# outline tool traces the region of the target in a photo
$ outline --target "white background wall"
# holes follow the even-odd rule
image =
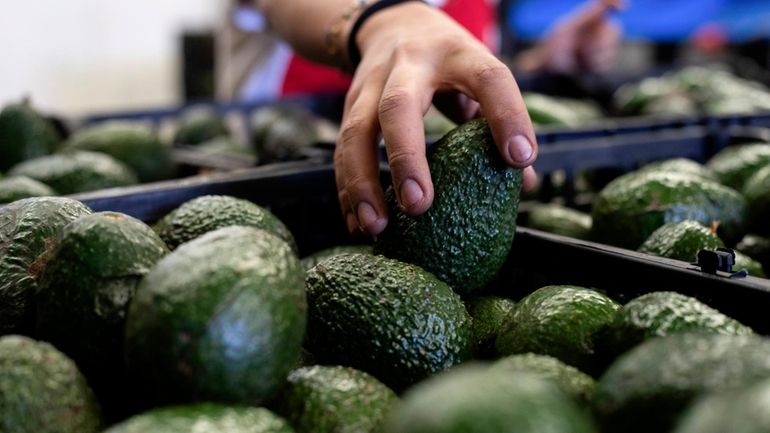
[[[72,116],[105,111],[154,107],[177,103],[181,93],[180,71],[181,65],[181,50],[179,36],[183,30],[207,30],[215,28],[224,14],[227,0],[0,0],[0,106],[28,94],[40,108]]]

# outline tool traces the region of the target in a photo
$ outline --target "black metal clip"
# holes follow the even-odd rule
[[[696,265],[700,267],[703,272],[716,275],[719,271],[729,274],[729,278],[742,278],[748,276],[748,270],[742,269],[733,273],[733,267],[735,264],[735,254],[733,250],[728,248],[718,248],[715,250],[710,250],[704,249],[698,252]]]

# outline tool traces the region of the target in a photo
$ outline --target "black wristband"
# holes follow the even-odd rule
[[[376,13],[391,6],[393,6],[410,1],[420,1],[424,3],[424,0],[380,0],[367,7],[357,18],[348,36],[347,47],[349,60],[353,70],[356,69],[361,60],[361,54],[356,41],[357,34],[366,20]]]

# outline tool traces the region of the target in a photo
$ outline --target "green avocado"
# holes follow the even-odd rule
[[[763,268],[762,264],[758,261],[740,251],[734,250],[735,258],[735,262],[733,268],[734,271],[738,271],[744,269],[748,271],[749,275],[761,278],[767,278]]]
[[[351,368],[338,366],[317,366],[300,367],[289,374],[287,382],[276,400],[276,412],[286,418],[298,433],[373,433],[377,432],[385,417],[398,400],[394,392],[371,375]]]
[[[567,207],[556,204],[537,204],[531,210],[527,219],[527,227],[560,235],[567,236],[579,239],[588,239],[591,231],[592,220],[590,215]]]
[[[743,194],[748,203],[749,217],[749,225],[752,230],[758,234],[765,235],[770,235],[770,224],[767,223],[770,221],[770,163],[761,168],[753,175],[747,181],[743,190]]]
[[[250,226],[268,231],[285,241],[296,251],[296,245],[292,234],[280,220],[268,210],[246,200],[228,196],[207,195],[196,198],[185,203],[171,212],[161,220],[157,226],[158,234],[172,250],[184,243],[194,239],[208,232],[224,227],[237,225],[244,226]]]
[[[653,162],[642,166],[637,172],[643,173],[656,172],[667,172],[687,174],[711,180],[717,180],[712,172],[702,164],[687,158],[674,158],[665,160]]]
[[[719,237],[729,243],[737,241],[743,233],[746,220],[746,201],[736,191],[712,181],[686,174],[662,172],[641,173],[633,172],[613,180],[600,192],[593,205],[592,212],[593,221],[592,238],[598,241],[626,248],[636,249],[657,229],[664,224],[690,220],[698,221],[705,226],[710,226],[714,221],[719,221]]]
[[[53,152],[59,143],[60,138],[52,125],[32,108],[27,101],[5,106],[0,113],[0,156],[0,170],[5,170],[25,160],[40,157]]]
[[[54,196],[58,194],[55,191],[46,185],[40,182],[25,176],[16,176],[14,177],[4,178],[0,179],[0,204],[4,204],[25,198],[47,196]]]
[[[307,273],[306,286],[309,305],[307,347],[321,363],[346,365],[368,372],[398,392],[433,374],[446,369],[469,358],[472,351],[471,319],[459,297],[447,285],[419,267],[380,256],[364,254],[344,254],[331,257],[319,263]]]
[[[484,365],[468,364],[431,378],[417,385],[405,394],[402,401],[390,414],[383,429],[383,433],[489,433],[493,432],[538,433],[592,433],[596,432],[590,417],[553,384],[536,376],[525,373],[514,375],[504,369],[491,369]]]
[[[256,158],[256,153],[253,149],[242,144],[229,137],[223,136],[219,136],[196,145],[196,150],[203,153],[215,155],[222,155],[237,158]]]
[[[736,249],[759,261],[762,265],[765,271],[770,271],[770,238],[765,237],[754,234],[748,234],[736,245]]]
[[[50,155],[28,160],[13,167],[9,173],[10,176],[26,176],[44,183],[61,194],[72,194],[102,189],[137,184],[136,174],[126,165],[106,154],[95,152],[77,151]]]
[[[498,335],[502,332],[505,321],[515,306],[515,302],[509,299],[494,296],[484,296],[471,299],[468,303],[468,310],[473,320],[472,329],[472,334],[476,349],[476,357],[491,358],[496,354],[495,347],[495,341]]]
[[[92,212],[80,202],[68,198],[48,197],[39,197],[19,200],[0,208],[0,335],[12,333],[31,333],[35,322],[35,295],[38,289],[38,281],[45,268],[47,259],[58,235],[64,226],[79,217]]]
[[[258,109],[251,118],[252,140],[261,164],[266,163],[300,159],[304,157],[303,151],[316,142],[319,137],[318,122],[314,115],[308,111],[300,108],[288,106],[269,106]]]
[[[518,303],[504,325],[504,330],[497,338],[496,347],[499,354],[504,355],[533,353],[552,356],[579,369],[586,371],[593,369],[594,341],[598,333],[611,322],[620,305],[606,296],[594,290],[576,286],[546,286],[535,291],[524,298]]]
[[[229,130],[223,118],[218,115],[215,111],[204,109],[192,109],[182,115],[173,140],[175,144],[192,145],[198,145],[204,143],[217,137],[229,136]]]
[[[76,367],[75,363],[48,343],[36,341],[22,336],[9,335],[0,338],[0,431],[4,433],[96,433],[101,431],[101,418],[99,406],[86,380]]]
[[[713,395],[702,398],[689,408],[678,423],[674,433],[765,433],[770,431],[770,413],[767,409],[770,404],[770,380],[764,380],[748,388]]]
[[[48,257],[47,265],[39,281],[37,297],[37,336],[53,344],[77,362],[104,403],[119,389],[124,388],[122,366],[123,337],[127,309],[141,279],[168,250],[152,229],[140,221],[121,213],[103,212],[80,217],[63,228]],[[118,397],[124,392],[118,391]]]
[[[601,111],[595,103],[581,100],[551,96],[537,93],[525,92],[522,96],[533,124],[538,125],[552,125],[579,126],[592,120],[596,120],[602,117]]]
[[[185,406],[175,406],[156,409],[133,417],[108,429],[103,433],[295,433],[286,421],[264,408],[229,406],[210,403],[199,403]]]
[[[588,406],[592,399],[595,386],[595,382],[593,378],[577,369],[562,362],[555,358],[545,355],[539,355],[531,353],[517,355],[513,355],[501,359],[492,364],[491,368],[506,372],[515,378],[522,374],[532,375],[541,379],[551,381],[560,388],[563,392],[574,400]]]
[[[718,153],[709,160],[707,164],[708,169],[713,173],[719,182],[740,191],[751,176],[762,167],[770,164],[770,144],[766,143],[757,143],[728,147]]]
[[[703,249],[715,250],[724,247],[724,243],[713,232],[696,221],[689,220],[666,224],[655,230],[645,242],[639,247],[638,251],[653,255],[691,262],[695,262],[699,251]]]
[[[770,340],[754,335],[728,335],[709,333],[684,333],[649,340],[639,345],[616,360],[598,381],[595,396],[595,411],[603,425],[602,431],[608,433],[641,433],[670,431],[685,408],[696,398],[711,392],[722,392],[752,384],[759,380],[770,377]]]
[[[429,152],[428,161],[434,186],[435,197],[429,211],[415,217],[407,215],[397,205],[393,188],[389,188],[386,194],[390,218],[385,231],[377,238],[374,248],[375,253],[418,265],[448,284],[459,293],[465,295],[480,291],[498,273],[510,250],[516,227],[516,218],[522,179],[521,170],[510,168],[501,158],[485,119],[479,119],[465,123],[439,140]]]
[[[73,134],[65,144],[65,149],[72,150],[100,152],[111,156],[131,168],[141,182],[151,182],[170,178],[174,176],[175,170],[169,148],[164,145],[150,128],[144,125],[124,122],[109,122],[88,127],[80,130]]]
[[[327,258],[341,254],[352,253],[372,254],[372,245],[344,245],[342,246],[338,246],[332,247],[318,251],[302,259],[302,264],[306,271],[309,270],[316,265]]]
[[[619,310],[607,331],[603,344],[611,356],[617,356],[648,339],[688,332],[704,332],[735,335],[748,335],[754,333],[750,328],[691,297],[677,293],[660,291],[645,294],[630,301]]]
[[[273,395],[297,360],[305,331],[306,311],[303,270],[297,257],[286,242],[270,233],[253,227],[229,226],[208,233],[181,246],[160,260],[142,280],[129,307],[126,325],[124,351],[128,370],[147,393],[147,399],[173,403],[198,400],[259,404]]]

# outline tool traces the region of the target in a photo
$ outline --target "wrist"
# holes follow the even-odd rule
[[[421,1],[406,1],[379,11],[375,14],[369,17],[363,22],[355,35],[355,40],[350,42],[355,43],[362,57],[370,47],[377,44],[377,41],[384,40],[392,42],[403,34],[403,28],[408,27],[411,23],[418,24],[428,14],[435,14],[436,10],[429,5]],[[348,30],[348,40],[350,37],[350,31],[354,29],[352,23]]]

